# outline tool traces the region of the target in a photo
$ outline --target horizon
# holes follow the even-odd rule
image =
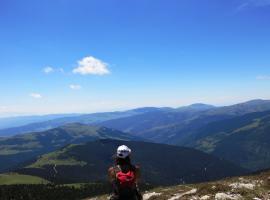
[[[216,105],[199,102],[190,104],[183,105],[175,107],[165,106],[159,107],[151,106],[137,107],[133,107],[120,110],[107,110],[98,112],[94,112],[76,113],[77,112],[71,113],[68,112],[64,113],[54,113],[32,114],[10,115],[4,116],[0,116],[0,119],[16,118],[25,117],[39,117],[53,115],[83,115],[99,113],[114,112],[123,112],[131,110],[134,110],[142,108],[170,108],[175,109],[182,108],[198,104],[209,105],[207,106],[212,106],[215,108],[220,108],[228,106],[239,105],[237,104],[247,103],[253,101],[258,101],[256,100],[263,101],[270,101],[270,99],[251,99],[249,100],[226,105]]]
[[[143,107],[171,107],[176,108],[200,102],[216,106],[227,106],[255,99],[270,99],[269,89],[270,83],[270,28],[269,24],[270,12],[270,0],[233,0],[223,1],[209,0],[205,1],[191,0],[148,1],[140,0],[134,2],[128,1],[107,0],[104,7],[104,2],[96,0],[90,1],[85,0],[77,1],[71,0],[65,1],[61,0],[40,2],[34,0],[24,1],[16,1],[2,0],[0,4],[0,24],[2,28],[0,35],[0,85],[1,98],[0,103],[0,118],[35,115],[108,112],[125,110]]]

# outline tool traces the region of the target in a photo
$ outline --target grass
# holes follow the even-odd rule
[[[168,187],[161,187],[155,188],[149,191],[144,192],[147,193],[160,193],[160,195],[153,196],[148,199],[151,200],[167,200],[180,194],[183,194],[193,189],[197,189],[195,193],[183,195],[181,198],[176,198],[182,200],[199,199],[202,197],[207,195],[211,199],[215,199],[215,195],[218,193],[222,193],[236,195],[240,195],[241,199],[250,200],[254,200],[254,198],[265,199],[270,199],[270,171],[266,171],[259,174],[247,176],[239,177],[227,178],[222,180],[211,182],[202,183],[196,184],[180,185]],[[255,185],[253,189],[243,188],[233,188],[229,184],[238,183],[251,184]],[[97,196],[97,200],[106,200],[109,195]],[[88,198],[87,200],[95,200],[95,198]]]
[[[0,185],[6,185],[23,184],[46,184],[50,182],[46,180],[39,177],[31,176],[27,175],[23,175],[15,173],[10,173],[6,174],[0,174]]]
[[[232,132],[235,133],[243,131],[247,131],[251,129],[253,129],[259,127],[260,123],[260,119],[256,119],[255,121],[254,119],[254,122],[243,127],[237,129]]]
[[[83,166],[87,164],[87,163],[83,161],[79,161],[71,157],[61,157],[61,154],[66,152],[68,151],[70,147],[63,149],[56,152],[49,153],[44,155],[40,158],[34,163],[31,165],[27,167],[32,168],[41,168],[45,165],[62,165],[74,166],[78,165],[79,166]],[[69,145],[72,146],[79,146],[77,145]]]

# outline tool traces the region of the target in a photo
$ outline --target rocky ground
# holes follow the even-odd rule
[[[150,191],[146,191],[143,196],[144,196],[144,200],[209,200],[270,200],[270,171],[266,171],[256,175],[240,177],[230,178],[214,182],[195,184],[174,186],[170,187],[162,188],[156,188]],[[107,200],[109,196],[101,196],[99,197],[91,198],[86,200]]]

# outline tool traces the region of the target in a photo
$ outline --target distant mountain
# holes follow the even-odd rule
[[[220,107],[215,107],[210,105],[200,104],[195,104],[185,107],[179,108],[174,110],[166,111],[152,112],[144,113],[139,115],[110,120],[99,123],[104,126],[116,129],[136,135],[152,141],[161,143],[178,144],[183,144],[183,141],[197,133],[197,130],[209,123],[221,120],[228,119],[239,116],[249,113],[270,110],[270,100],[255,100],[247,102],[230,106]]]
[[[113,128],[134,134],[134,135],[138,135],[144,138],[152,140],[156,142],[163,142],[163,138],[160,140],[156,140],[152,137],[152,133],[156,136],[156,130],[162,129],[166,129],[179,124],[183,125],[187,124],[191,120],[195,119],[202,114],[207,111],[215,108],[214,106],[203,104],[191,104],[193,105],[181,107],[176,109],[160,110],[144,113],[138,115],[121,118],[117,119],[109,120],[99,123],[104,126]],[[164,137],[166,138],[169,136],[164,133]]]
[[[188,106],[184,106],[177,109],[175,110],[182,111],[203,111],[211,109],[216,108],[215,106],[201,103],[195,103],[197,104],[192,104]]]
[[[107,169],[113,163],[112,156],[118,146],[122,144],[126,144],[133,150],[132,159],[135,164],[139,164],[142,169],[142,173],[143,181],[155,185],[164,185],[179,184],[185,182],[189,183],[213,180],[229,176],[239,175],[247,172],[247,171],[226,161],[193,149],[167,145],[142,142],[130,141],[102,140],[91,142],[84,144],[74,145],[70,145],[62,149],[42,156],[35,162],[17,171],[18,172],[24,174],[39,176],[51,181],[65,183],[70,182],[72,183],[77,182],[102,181],[107,180]]]
[[[238,116],[249,113],[270,110],[270,100],[253,100],[251,101],[230,106],[220,107],[215,107],[211,105],[203,104],[199,103],[174,109],[167,107],[160,108],[150,107],[141,108],[120,112],[110,112],[89,114],[77,116],[60,118],[42,122],[29,124],[24,126],[0,130],[0,136],[8,136],[30,132],[42,131],[58,127],[68,123],[100,124],[100,125],[105,126],[134,134],[156,142],[171,143],[170,138],[174,141],[176,140],[181,143],[182,137],[188,136],[196,129],[208,123]]]
[[[59,119],[57,118],[72,117],[80,115],[78,114],[53,114],[49,115],[44,115],[28,116],[14,117],[10,117],[0,118],[0,129],[7,129],[7,128],[23,126],[31,123],[35,123],[45,121]]]
[[[26,125],[16,127],[16,123],[15,122],[11,128],[0,129],[0,136],[10,136],[19,134],[32,132],[43,131],[58,127],[70,123],[96,124],[104,121],[109,120],[127,117],[145,113],[158,111],[165,110],[169,110],[172,108],[162,108],[148,107],[144,107],[146,108],[141,108],[120,112],[111,112],[97,113],[80,115],[61,117],[59,117],[55,119],[46,120],[46,118],[44,115],[44,120],[39,120],[39,122],[34,123],[30,123]],[[1,124],[1,119],[0,121],[0,126]]]
[[[252,113],[233,118],[231,119],[223,120],[211,123],[203,127],[194,134],[193,133],[194,137],[189,137],[186,141],[182,141],[182,144],[190,146],[218,156],[231,161],[243,167],[248,168],[252,170],[257,170],[266,168],[270,168],[270,110],[265,112],[260,112]]]
[[[72,143],[73,144],[101,139],[106,139],[106,138],[122,140],[136,140],[137,138],[122,132],[108,128],[95,126],[90,126],[76,123],[78,124],[68,124],[64,126],[42,132],[34,133],[29,133],[15,136],[7,138],[0,138],[0,171],[7,170],[13,168],[22,163],[32,159],[39,155],[58,149],[64,146]]]
[[[226,114],[236,116],[242,115],[254,112],[261,112],[265,111],[270,110],[270,100],[269,100],[255,99],[257,100],[253,100],[242,103],[237,104],[229,106],[219,107],[215,109],[213,109],[209,111],[208,112],[209,115]]]

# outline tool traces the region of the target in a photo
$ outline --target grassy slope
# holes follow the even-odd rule
[[[49,183],[48,181],[39,177],[27,175],[23,175],[15,173],[10,173],[6,174],[0,174],[0,185],[5,185],[22,184],[45,184]]]
[[[202,183],[198,184],[181,185],[170,187],[162,187],[153,189],[144,193],[144,200],[158,200],[179,199],[183,200],[198,199],[222,199],[217,197],[226,196],[228,197],[223,199],[238,199],[253,200],[256,198],[265,200],[270,199],[270,171],[266,171],[255,175],[240,177],[229,178],[213,182]],[[109,195],[105,195],[93,198],[89,198],[86,200],[106,200]]]

